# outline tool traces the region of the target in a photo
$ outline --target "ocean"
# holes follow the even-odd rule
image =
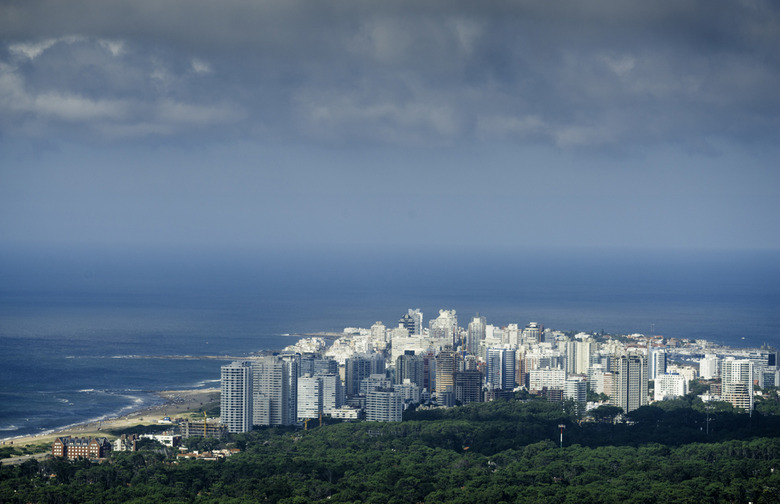
[[[708,340],[734,346],[780,345],[780,255],[776,252],[541,251],[509,254],[492,252],[392,253],[358,251],[342,253],[312,249],[281,254],[266,253],[81,251],[63,250],[0,252],[0,343],[4,356],[0,372],[0,439],[43,433],[72,424],[115,416],[161,402],[155,390],[218,387],[220,368],[226,360],[197,358],[205,356],[243,356],[255,351],[280,349],[298,340],[290,334],[341,330],[345,327],[369,327],[377,320],[392,328],[409,307],[422,309],[426,324],[442,309],[455,309],[462,327],[478,312],[494,325],[538,323],[556,330],[599,331],[616,334],[639,333]]]

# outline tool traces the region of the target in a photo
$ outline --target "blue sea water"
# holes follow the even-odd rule
[[[705,339],[736,346],[780,345],[780,258],[776,252],[663,253],[637,252],[570,252],[429,254],[333,253],[314,250],[287,254],[169,254],[61,251],[0,253],[0,346],[4,356],[0,374],[0,438],[42,433],[70,424],[117,415],[160,402],[157,390],[217,386],[222,360],[170,358],[174,356],[242,356],[254,351],[279,349],[297,340],[288,334],[341,330],[348,326],[368,327],[378,320],[392,327],[408,308],[421,308],[427,322],[442,309],[456,309],[462,326],[478,311],[494,324],[539,322],[552,329],[633,333],[654,333],[669,337]]]

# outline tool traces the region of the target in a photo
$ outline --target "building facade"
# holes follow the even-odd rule
[[[252,363],[252,374],[253,378],[252,391],[253,398],[252,413],[252,425],[291,425],[297,422],[298,365],[294,357],[272,356],[257,360]]]
[[[630,353],[618,356],[614,361],[614,392],[611,396],[612,404],[621,408],[627,413],[647,404],[648,388],[648,369],[647,358],[641,354]]]
[[[747,359],[735,359],[730,357],[723,360],[721,364],[722,388],[722,399],[731,403],[734,407],[749,411],[753,410],[753,362]]]
[[[234,433],[249,432],[252,428],[252,364],[247,361],[237,361],[221,367],[221,393],[220,406],[221,422],[226,425],[229,432]]]
[[[69,459],[83,458],[92,460],[97,459],[104,458],[111,452],[111,444],[106,437],[92,438],[67,437],[57,437],[52,444],[52,456],[57,457],[63,457]]]
[[[368,393],[366,403],[366,421],[391,422],[398,422],[402,421],[403,407],[403,397],[401,393],[390,390],[380,389]]]

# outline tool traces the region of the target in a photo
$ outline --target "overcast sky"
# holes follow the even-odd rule
[[[0,0],[0,247],[70,245],[257,248],[354,247],[432,250],[515,250],[545,248],[780,249],[780,4],[770,0],[540,1],[191,0]]]

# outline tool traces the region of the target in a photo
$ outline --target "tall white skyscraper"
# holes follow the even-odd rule
[[[227,426],[229,432],[236,433],[252,431],[252,377],[251,364],[247,362],[237,361],[221,367],[221,399],[220,403],[221,423]]]
[[[459,343],[456,339],[458,330],[456,310],[439,310],[439,317],[430,321],[429,326],[429,336],[432,338],[445,340],[449,344],[456,345]]]
[[[486,318],[477,314],[468,325],[468,328],[466,342],[466,349],[469,354],[478,356],[480,344],[486,338]]]
[[[659,348],[654,348],[649,351],[648,379],[654,380],[659,376],[665,374],[667,371],[667,355],[665,349]]]
[[[339,374],[324,374],[319,376],[322,382],[322,411],[325,413],[330,413],[335,410],[341,408],[344,403],[344,392]]]
[[[380,389],[368,393],[366,403],[366,420],[371,421],[388,422],[393,421],[402,422],[403,406],[403,396],[400,392],[384,389]]]
[[[719,369],[720,367],[720,360],[715,354],[706,354],[700,361],[699,375],[703,379],[717,379],[720,375]]]
[[[299,377],[298,382],[297,407],[297,416],[298,420],[318,418],[323,409],[323,387],[321,376],[307,376]]]
[[[509,324],[504,332],[504,338],[506,342],[511,348],[516,349],[520,346],[520,330],[518,324],[514,323],[513,324]]]
[[[597,344],[592,340],[588,339],[582,341],[576,340],[575,345],[576,349],[574,359],[573,373],[578,374],[586,375],[590,366],[591,358],[597,349]]]
[[[373,341],[377,341],[386,342],[387,340],[387,329],[381,321],[377,321],[372,325],[370,329],[371,337]]]
[[[722,388],[722,397],[725,401],[729,402],[736,408],[740,408],[750,412],[753,408],[753,362],[746,359],[735,359],[731,356],[722,361],[721,366]]]
[[[587,381],[584,376],[571,376],[566,379],[564,386],[564,398],[567,399],[574,400],[577,404],[577,413],[584,413],[587,401]]]

